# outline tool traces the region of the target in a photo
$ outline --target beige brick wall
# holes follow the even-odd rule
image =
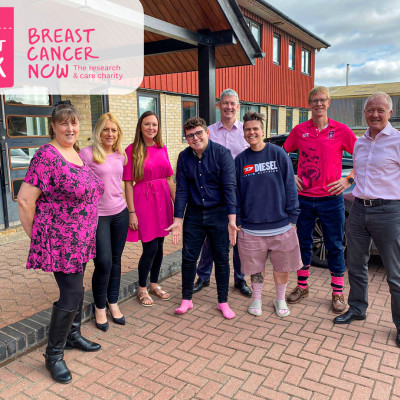
[[[179,153],[187,147],[187,143],[182,141],[182,100],[181,96],[177,96],[165,94],[160,94],[160,110],[163,135],[163,142],[167,147],[170,161],[174,171],[176,170],[176,165]]]
[[[286,133],[286,107],[284,107],[280,106],[279,108],[278,106],[278,130],[277,134],[282,134]]]
[[[136,130],[137,120],[138,122],[137,109],[137,98],[136,91],[132,93],[127,95],[119,95],[121,96],[113,95],[109,95],[109,109],[112,114],[116,117],[121,127],[123,134],[123,147],[124,149],[133,142]]]
[[[264,131],[265,137],[268,137],[268,132],[267,134],[269,127],[269,117],[267,111],[268,113],[267,107],[260,106],[260,111],[266,118],[266,120],[263,125],[263,129]]]
[[[299,122],[300,110],[298,109],[293,109],[292,126],[292,128],[296,126],[296,125],[300,123]]]
[[[62,100],[70,100],[73,105],[80,115],[80,122],[79,145],[81,148],[86,147],[91,144],[92,131],[91,122],[90,97],[89,95],[76,95],[74,96],[62,96]]]

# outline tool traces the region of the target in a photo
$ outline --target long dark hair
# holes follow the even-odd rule
[[[74,122],[79,122],[79,114],[77,110],[73,106],[70,101],[61,101],[56,103],[52,113],[50,122],[49,127],[49,134],[52,140],[55,136],[52,124],[60,123],[60,122],[68,120],[72,120]],[[79,145],[77,141],[72,147],[79,153],[80,151]]]
[[[158,122],[158,130],[157,134],[154,139],[154,141],[157,145],[157,147],[161,148],[164,146],[162,140],[162,134],[160,121],[158,117],[154,112],[150,111],[145,111],[140,117],[137,124],[135,136],[133,144],[132,160],[133,162],[133,181],[137,182],[144,178],[144,170],[143,165],[146,157],[147,147],[142,134],[141,130],[141,126],[143,121],[146,117],[154,115]]]

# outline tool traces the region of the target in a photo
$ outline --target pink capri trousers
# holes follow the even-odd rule
[[[293,228],[283,234],[272,236],[258,236],[250,235],[241,230],[238,234],[238,246],[241,263],[241,272],[247,275],[251,275],[265,271],[265,264],[269,256],[275,272],[287,272],[296,271],[302,267],[302,263],[297,234],[295,228]]]

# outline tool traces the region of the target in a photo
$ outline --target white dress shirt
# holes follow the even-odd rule
[[[354,164],[354,176],[356,183],[353,193],[354,196],[364,199],[373,199],[400,200],[400,132],[394,128],[388,123],[384,129],[372,140],[369,127],[363,136],[359,138],[355,144],[353,156]]]

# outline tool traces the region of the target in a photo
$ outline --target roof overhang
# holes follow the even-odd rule
[[[264,19],[273,25],[286,32],[305,43],[311,47],[318,50],[330,47],[330,44],[323,40],[284,14],[264,0],[237,0],[239,5]]]
[[[199,46],[206,45],[215,46],[215,62],[216,68],[221,68],[255,64],[255,59],[263,57],[262,51],[248,27],[240,8],[235,0],[207,0],[197,1],[163,0],[162,5],[154,0],[141,0],[145,15],[144,22],[145,28],[144,43],[144,75],[153,75],[193,71],[198,70],[198,57],[197,50]]]

